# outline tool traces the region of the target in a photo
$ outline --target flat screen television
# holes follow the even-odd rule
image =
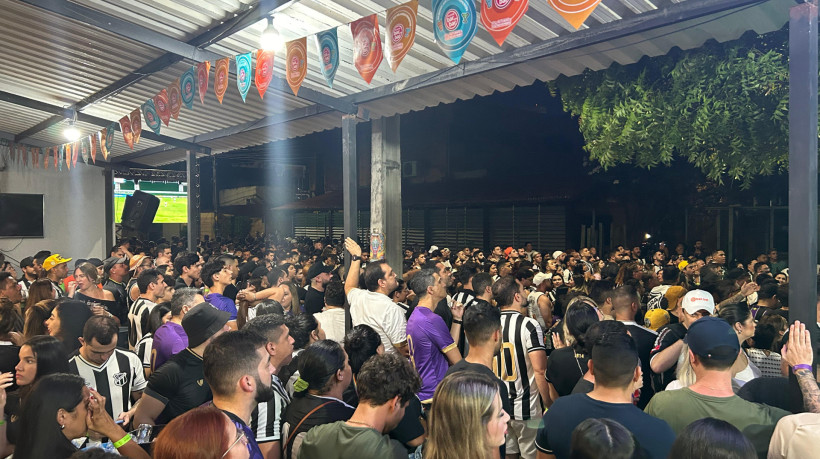
[[[44,238],[44,195],[38,194],[0,193],[0,238]]]
[[[187,183],[140,181],[136,183],[132,181],[119,178],[115,178],[114,189],[115,223],[121,223],[122,212],[126,197],[133,195],[135,189],[151,194],[160,198],[160,204],[153,223],[187,223],[187,211],[188,207],[187,194]]]

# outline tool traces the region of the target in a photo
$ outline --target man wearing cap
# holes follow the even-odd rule
[[[37,272],[34,263],[33,257],[26,257],[21,260],[20,267],[23,274],[19,282],[23,301],[27,300],[28,293],[28,289],[32,282],[38,279]]]
[[[682,281],[684,286],[688,288],[695,288],[695,282],[694,275],[695,273],[696,265],[685,260],[679,262],[677,266],[679,271],[682,273],[683,277]]]
[[[55,298],[65,297],[66,295],[64,288],[61,284],[68,274],[67,262],[71,261],[71,258],[63,258],[58,254],[53,254],[45,259],[43,262],[43,268],[46,273],[46,277],[51,281],[55,294]]]
[[[308,277],[310,285],[305,295],[305,301],[304,305],[307,313],[314,314],[321,312],[324,306],[324,296],[325,286],[329,283],[332,278],[332,267],[328,266],[323,263],[314,263],[308,271]]]
[[[548,295],[546,295],[547,287],[551,282],[545,282],[551,279],[553,275],[539,272],[534,275],[532,285],[535,289],[529,293],[527,298],[528,306],[528,315],[538,321],[543,330],[547,330],[552,324],[552,303]]]
[[[113,314],[120,320],[120,324],[128,324],[128,311],[126,286],[129,270],[129,259],[122,257],[110,257],[104,261],[105,270],[107,273],[107,279],[102,288],[112,293],[117,304],[116,311],[108,311]]]
[[[640,361],[643,383],[637,407],[643,409],[654,394],[651,381],[650,354],[658,335],[656,331],[643,327],[635,322],[635,318],[640,307],[640,299],[633,287],[625,285],[615,289],[612,295],[612,310],[615,320],[622,322],[635,342]]]
[[[715,309],[715,303],[711,294],[703,290],[693,290],[684,295],[679,312],[679,323],[671,323],[660,329],[654,346],[650,354],[650,364],[653,374],[653,384],[656,392],[662,391],[668,383],[675,379],[675,369],[684,344],[683,339],[692,323],[703,317],[714,315]]]
[[[707,417],[717,418],[736,426],[753,444],[760,457],[766,457],[769,442],[778,420],[790,413],[781,409],[744,400],[735,394],[732,387],[732,367],[741,348],[736,333],[726,321],[716,317],[705,317],[690,324],[685,343],[690,347],[687,356],[695,374],[695,382],[688,387],[656,394],[645,409],[646,413],[665,420],[678,435],[692,422]],[[810,355],[807,363],[812,361]]]
[[[166,424],[176,417],[212,399],[211,389],[204,378],[202,354],[213,339],[229,329],[227,324],[230,314],[215,308],[208,303],[203,302],[190,309],[182,320],[182,325],[188,337],[188,347],[172,357],[150,376],[147,387],[134,415],[134,424]]]

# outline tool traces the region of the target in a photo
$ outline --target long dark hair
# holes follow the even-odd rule
[[[724,320],[730,324],[734,331],[734,325],[737,323],[742,323],[748,319],[752,314],[748,306],[742,303],[730,303],[722,306],[719,311],[718,317]]]
[[[757,457],[754,447],[747,437],[742,434],[736,427],[724,421],[708,417],[693,422],[682,431],[673,444],[669,455],[669,459],[698,459],[704,457],[719,459],[753,459]]]
[[[318,341],[306,347],[299,357],[297,366],[301,379],[308,383],[306,390],[294,392],[298,396],[303,396],[310,390],[315,390],[321,395],[326,394],[331,388],[333,384],[333,378],[339,370],[343,370],[345,366],[345,353],[341,346],[335,341],[326,339]]]
[[[21,404],[27,398],[36,382],[48,375],[59,373],[69,373],[68,361],[65,354],[65,350],[62,344],[57,338],[47,335],[41,335],[29,339],[21,346],[29,346],[37,362],[37,370],[34,379],[31,384],[19,388],[19,393]]]
[[[149,314],[148,323],[148,329],[144,332],[153,334],[163,324],[162,319],[165,315],[171,312],[170,306],[170,302],[164,302],[158,304],[153,308]]]
[[[591,303],[595,304],[592,300],[584,296],[578,296],[573,299],[568,306],[564,319],[564,323],[571,339],[565,336],[565,340],[572,341],[572,346],[576,352],[583,353],[587,343],[583,337],[590,325],[599,321],[597,309]]]
[[[92,313],[86,303],[75,300],[67,300],[58,303],[55,308],[60,320],[60,328],[56,336],[62,343],[67,353],[69,354],[78,349],[80,345],[78,338],[82,336],[83,328],[87,320],[91,317]]]
[[[35,384],[30,397],[22,407],[21,414],[19,420],[20,426],[18,438],[15,447],[14,457],[18,459],[67,458],[77,450],[61,431],[61,426],[57,423],[56,414],[59,408],[72,413],[83,400],[83,388],[85,384],[84,379],[76,375],[60,373],[46,376]]]

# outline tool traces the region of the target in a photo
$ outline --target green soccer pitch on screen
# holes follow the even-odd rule
[[[187,195],[187,183],[174,183],[141,181],[136,184],[132,181],[115,178],[114,200],[115,208],[115,222],[120,223],[126,197],[132,195],[136,189],[156,196],[161,200],[153,223],[187,223],[188,200]]]

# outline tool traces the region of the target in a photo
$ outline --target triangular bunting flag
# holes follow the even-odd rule
[[[155,134],[159,135],[161,130],[161,121],[157,113],[153,99],[148,99],[142,106],[143,116],[147,125]]]
[[[174,119],[174,120],[178,120],[179,113],[181,108],[182,100],[181,102],[180,84],[180,80],[176,79],[167,89],[169,101],[170,112]]]
[[[83,139],[82,138],[80,146],[81,156],[84,163],[88,165],[89,161],[90,153],[89,155],[90,146],[89,142],[87,137]]]
[[[512,31],[528,9],[528,0],[485,0],[481,2],[481,21],[485,28],[495,40],[500,47],[507,37]]]
[[[577,30],[582,26],[585,21],[598,5],[601,0],[548,0],[549,4],[570,24]]]
[[[31,149],[32,159],[32,163],[34,168],[39,168],[40,164],[40,149],[35,147]]]
[[[124,116],[119,121],[124,141],[125,141],[129,148],[133,150],[133,133],[131,129],[130,120],[129,116]]]
[[[286,61],[286,79],[294,94],[298,96],[299,89],[306,76],[307,70],[306,36],[286,43],[287,50]]]
[[[183,104],[189,109],[193,109],[193,102],[196,91],[195,67],[191,67],[183,73],[179,82],[180,84],[180,91]]]
[[[237,87],[242,98],[243,102],[245,102],[247,94],[251,86],[252,80],[252,62],[251,53],[246,53],[235,56],[236,63],[237,83]]]
[[[44,163],[44,169],[48,170],[50,166],[51,159],[53,147],[50,147],[45,150],[43,161]]]
[[[71,167],[76,168],[77,161],[80,155],[80,142],[75,142],[72,146],[72,163]]]
[[[333,28],[316,34],[315,38],[320,58],[320,69],[324,77],[328,84],[328,86],[332,88],[335,75],[339,65],[339,51],[337,29]]]
[[[353,37],[354,65],[364,80],[370,84],[382,60],[383,55],[377,15],[373,14],[359,19],[350,24]]]
[[[72,165],[72,160],[71,162],[72,157],[72,153],[73,145],[71,144],[66,144],[66,150],[65,159],[67,168],[70,172]]]
[[[168,103],[168,95],[166,89],[162,89],[153,99],[156,111],[159,117],[166,126],[166,128],[169,124],[171,116],[170,109]]]
[[[387,20],[385,36],[384,54],[394,73],[401,62],[408,52],[413,46],[416,32],[418,0],[411,1],[394,7],[387,10]]]
[[[432,0],[433,26],[436,41],[444,52],[454,63],[458,64],[464,52],[474,37],[477,29],[477,21],[475,5],[473,0]]]
[[[96,164],[97,144],[97,135],[93,134],[89,136],[89,137],[91,148],[91,152],[92,163]]]
[[[273,50],[268,50],[258,49],[256,57],[255,83],[260,95],[262,99],[272,79],[274,67],[273,68],[275,54]]]
[[[206,61],[198,64],[196,66],[197,82],[197,86],[201,102],[204,106],[204,101],[207,91],[209,83],[209,73],[211,65],[210,61]]]
[[[215,84],[214,82],[215,93],[220,104],[221,104],[228,85],[230,60],[229,58],[225,58],[216,61],[215,70]]]
[[[130,115],[131,124],[131,128],[133,133],[134,143],[138,144],[140,139],[142,128],[142,122],[141,118],[140,109],[138,108],[132,111]]]
[[[66,147],[65,143],[64,145],[60,145],[58,152],[59,153],[55,155],[55,162],[56,160],[55,167],[60,171],[62,171],[65,153]]]

